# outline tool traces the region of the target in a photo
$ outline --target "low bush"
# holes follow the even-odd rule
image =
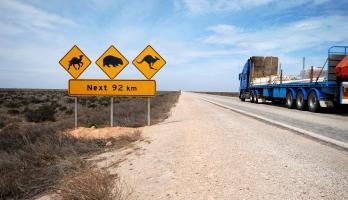
[[[36,122],[51,121],[55,121],[55,112],[56,114],[55,108],[54,106],[46,105],[41,105],[39,108],[34,110],[26,109],[25,116],[28,122]]]
[[[9,109],[7,112],[7,113],[12,115],[16,115],[20,114],[20,111],[16,109]]]
[[[65,101],[67,104],[74,103],[75,101],[75,99],[73,98],[66,98]]]
[[[61,111],[66,111],[67,109],[67,107],[65,106],[60,106],[59,109]]]
[[[28,99],[30,103],[34,104],[38,104],[44,102],[40,99],[35,97],[36,96],[32,96]]]
[[[22,106],[19,102],[11,100],[11,101],[8,102],[4,105],[8,108],[18,108]]]
[[[107,170],[97,169],[93,169],[89,168],[82,171],[70,177],[66,177],[60,187],[62,199],[69,200],[79,200],[77,199],[92,200],[100,199],[105,200],[124,200],[129,199],[131,193],[131,189],[125,184],[120,181],[117,175],[111,175]]]
[[[74,113],[73,109],[69,109],[65,111],[65,114],[68,115],[72,115]]]

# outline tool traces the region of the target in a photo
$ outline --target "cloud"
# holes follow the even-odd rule
[[[254,52],[283,52],[283,53],[306,49],[317,46],[329,44],[344,43],[348,40],[348,35],[346,34],[348,30],[348,25],[347,16],[337,15],[333,15],[329,16],[323,16],[310,18],[293,22],[279,26],[270,26],[261,30],[257,29],[246,30],[232,25],[221,24],[208,28],[214,33],[206,38],[202,42],[219,46],[233,46],[241,50],[248,50]]]
[[[29,31],[40,33],[40,31],[44,31],[55,30],[62,26],[76,27],[77,25],[74,21],[55,14],[50,13],[25,3],[13,0],[2,0],[0,6],[0,25],[6,30],[1,31],[1,34],[14,35],[25,33]]]
[[[272,5],[279,9],[287,9],[298,6],[302,5],[306,5],[317,6],[328,2],[330,0],[295,0],[289,1],[267,0],[242,0],[244,1],[236,0],[177,0],[176,4],[175,2],[176,7],[179,7],[178,3],[179,4],[193,14],[198,14],[215,12],[224,11],[235,11],[239,10],[250,9],[261,6],[267,6]]]

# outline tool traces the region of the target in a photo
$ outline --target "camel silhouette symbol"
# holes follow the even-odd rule
[[[82,59],[83,55],[80,55],[79,58],[75,57],[72,58],[69,62],[68,71],[72,65],[76,70],[79,70],[83,65]],[[75,65],[78,65],[78,67],[77,69]]]
[[[154,63],[159,60],[160,60],[160,59],[156,57],[152,57],[151,55],[147,55],[139,62],[137,61],[138,64],[140,64],[144,62],[145,62],[149,65],[150,69],[152,69],[156,70],[158,69],[153,68]]]

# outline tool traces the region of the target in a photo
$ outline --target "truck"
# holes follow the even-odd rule
[[[319,112],[324,108],[328,108],[341,107],[348,104],[348,46],[333,46],[328,49],[327,58],[324,65],[320,68],[314,69],[312,66],[310,70],[304,70],[301,72],[302,76],[289,76],[283,75],[282,71],[278,65],[278,57],[266,57],[254,56],[249,58],[246,62],[241,73],[239,75],[240,86],[239,91],[239,97],[241,101],[250,100],[251,103],[260,103],[268,101],[275,102],[280,102],[286,105],[288,109],[308,110],[312,112]]]

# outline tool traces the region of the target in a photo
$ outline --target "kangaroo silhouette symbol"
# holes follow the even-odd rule
[[[72,66],[77,70],[79,70],[83,65],[82,59],[83,55],[80,55],[79,58],[75,57],[72,58],[69,62],[68,70],[70,70],[71,65]],[[75,65],[78,65],[78,67],[77,69]]]
[[[139,62],[137,61],[138,64],[140,64],[144,62],[145,62],[149,65],[150,69],[152,69],[156,70],[158,69],[153,68],[154,63],[159,60],[160,60],[160,59],[156,57],[152,57],[151,55],[147,55]]]

